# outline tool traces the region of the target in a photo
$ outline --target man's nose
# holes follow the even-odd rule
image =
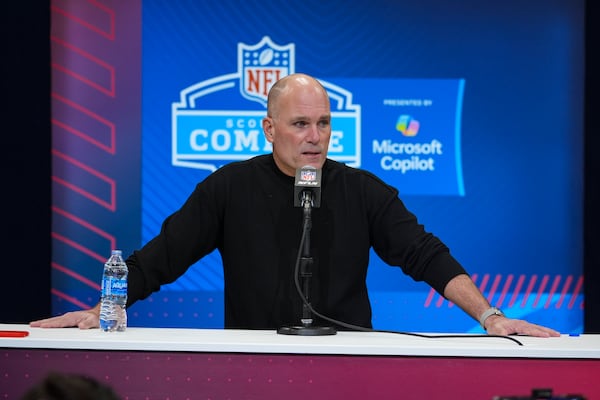
[[[317,125],[311,125],[309,131],[308,130],[307,141],[310,143],[318,143],[320,139],[320,135],[319,130]]]

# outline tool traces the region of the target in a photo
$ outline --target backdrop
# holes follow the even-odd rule
[[[330,157],[369,170],[399,189],[401,198],[427,228],[445,241],[490,301],[512,316],[548,325],[567,333],[583,331],[582,218],[583,166],[583,1],[507,1],[493,6],[473,0],[448,3],[441,0],[409,1],[308,1],[291,6],[285,1],[126,1],[58,1],[52,1],[53,223],[53,310],[55,314],[96,304],[101,270],[111,248],[119,247],[127,254],[154,237],[164,218],[177,209],[201,179],[225,163],[270,151],[260,130],[267,90],[277,78],[293,72],[306,72],[320,79],[332,98],[333,130]],[[426,286],[403,275],[399,269],[386,266],[373,253],[368,280],[376,328],[417,331],[480,332],[479,325]],[[214,253],[194,265],[182,278],[129,309],[131,326],[223,327],[222,271],[219,254]]]

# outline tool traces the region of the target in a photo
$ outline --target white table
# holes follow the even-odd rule
[[[129,328],[123,333],[107,333],[97,330],[31,328],[26,325],[0,324],[0,330],[17,330],[29,332],[27,337],[0,337],[0,398],[17,398],[24,390],[51,370],[89,374],[111,385],[125,398],[171,399],[222,398],[321,398],[320,393],[329,398],[400,398],[400,391],[409,397],[433,398],[490,399],[495,395],[528,395],[533,388],[543,387],[552,388],[555,394],[580,393],[591,399],[600,398],[600,335],[563,336],[555,338],[514,337],[522,346],[506,338],[462,336],[454,338],[427,338],[387,333],[340,332],[330,336],[309,336],[281,335],[273,331],[144,328]]]

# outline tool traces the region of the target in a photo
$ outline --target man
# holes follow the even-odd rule
[[[368,172],[351,168],[327,158],[331,129],[330,103],[325,89],[315,78],[302,74],[292,74],[274,84],[268,96],[267,115],[262,122],[264,134],[273,147],[273,153],[223,166],[199,184],[181,208],[165,220],[160,233],[140,250],[133,253],[127,260],[129,271],[128,305],[157,291],[161,285],[176,280],[192,264],[215,249],[219,250],[223,260],[225,297],[225,328],[272,329],[299,322],[302,314],[302,303],[294,285],[294,267],[302,230],[302,209],[293,206],[294,178],[297,169],[309,166],[322,170],[321,205],[312,210],[311,255],[313,259],[311,304],[320,314],[348,324],[371,327],[371,312],[366,285],[369,251],[372,247],[386,263],[399,267],[415,280],[426,282],[482,324],[489,334],[519,334],[544,337],[560,335],[556,331],[521,320],[509,319],[490,305],[443,243],[421,226],[398,197],[398,192]],[[57,317],[32,322],[30,326],[47,327],[77,326],[81,328],[97,327],[99,310],[98,305],[90,310],[73,312]]]

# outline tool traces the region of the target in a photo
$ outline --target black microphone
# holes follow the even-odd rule
[[[303,207],[303,193],[306,192],[311,195],[312,207],[316,208],[320,207],[321,197],[321,170],[308,165],[296,170],[294,194],[294,207]]]

